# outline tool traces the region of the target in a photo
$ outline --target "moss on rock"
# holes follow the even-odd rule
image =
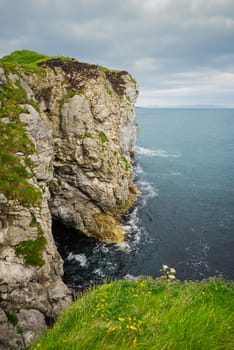
[[[43,266],[45,262],[42,257],[43,253],[44,250],[47,242],[45,237],[41,236],[35,240],[30,240],[24,241],[15,246],[15,251],[17,255],[25,257],[24,258],[25,265],[39,266],[39,267]]]
[[[24,206],[28,206],[38,204],[41,198],[41,192],[34,186],[27,181],[32,177],[32,173],[26,169],[34,167],[29,156],[35,152],[35,148],[26,131],[24,125],[20,120],[20,113],[28,113],[27,109],[23,107],[23,104],[27,102],[26,94],[24,90],[20,85],[19,79],[14,83],[8,79],[8,81],[0,86],[1,105],[0,114],[0,191],[9,199],[16,199]]]

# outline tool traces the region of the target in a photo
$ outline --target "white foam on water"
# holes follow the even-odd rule
[[[197,272],[202,277],[204,277],[202,271],[207,270],[209,270],[208,257],[208,253],[210,248],[207,242],[201,239],[191,243],[186,249],[187,256],[187,260],[186,264],[193,267],[193,270]]]
[[[136,280],[139,278],[130,274],[126,274],[123,278],[125,279],[132,280]]]
[[[109,248],[104,244],[102,245],[101,245],[100,249],[104,254],[105,252],[105,254],[109,252]]]
[[[85,267],[87,264],[87,259],[85,255],[86,254],[74,254],[71,252],[70,252],[67,257],[68,262],[69,261],[74,260],[78,261],[81,267]]]
[[[161,149],[155,149],[157,150],[142,147],[138,146],[136,146],[135,149],[136,154],[140,156],[155,157],[167,158],[170,157],[177,158],[181,157],[181,154],[179,153],[169,153],[165,150]]]
[[[182,173],[180,172],[172,171],[168,173],[170,174],[168,175],[173,176],[182,176]]]
[[[134,173],[137,175],[141,175],[143,173],[143,169],[140,163],[137,163],[134,167]]]
[[[130,246],[128,242],[127,241],[123,241],[125,242],[117,243],[115,245],[116,250],[128,252],[130,248]]]
[[[102,270],[101,268],[95,268],[97,269],[93,270],[93,273],[99,276],[100,277],[105,277],[105,275]]]
[[[152,183],[145,181],[139,181],[138,185],[139,189],[142,194],[143,202],[147,201],[149,198],[153,198],[157,196],[158,196],[158,194],[159,190],[154,187]]]

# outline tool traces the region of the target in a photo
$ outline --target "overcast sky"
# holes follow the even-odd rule
[[[0,57],[18,49],[28,49],[51,55],[61,55],[74,57],[79,60],[102,65],[112,68],[128,70],[138,81],[140,93],[137,105],[145,106],[216,105],[230,107],[234,107],[234,0],[77,0],[0,0]]]

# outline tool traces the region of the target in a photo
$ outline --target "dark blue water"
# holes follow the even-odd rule
[[[183,110],[137,109],[137,119],[139,126],[139,135],[135,153],[135,164],[136,182],[142,193],[136,205],[125,219],[126,235],[126,243],[121,245],[108,244],[84,237],[71,230],[67,230],[59,224],[55,224],[54,230],[61,254],[64,259],[65,281],[75,290],[83,289],[93,283],[98,283],[108,278],[144,275],[159,276],[162,263],[176,268],[178,279],[201,279],[213,276],[222,276],[228,279],[234,279],[234,110]]]

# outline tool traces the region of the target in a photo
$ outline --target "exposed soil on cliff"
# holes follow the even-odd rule
[[[97,65],[85,63],[74,60],[51,59],[45,62],[38,63],[39,66],[43,68],[48,67],[54,69],[58,67],[62,69],[66,74],[67,79],[71,88],[76,90],[82,86],[84,86],[84,81],[88,79],[98,79],[103,71],[105,75],[108,80],[109,80],[111,84],[113,89],[121,96],[125,93],[125,82],[123,76],[129,75],[127,71],[116,71],[106,70],[101,67]]]

